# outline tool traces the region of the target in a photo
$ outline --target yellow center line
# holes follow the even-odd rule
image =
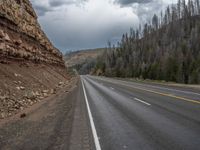
[[[170,97],[185,101],[194,103],[199,104],[200,104],[200,100],[198,101],[199,100],[195,100],[183,97],[173,95],[165,93],[163,93],[151,90],[145,89],[142,88],[129,86],[130,87],[141,90],[153,93],[158,94],[164,96]]]

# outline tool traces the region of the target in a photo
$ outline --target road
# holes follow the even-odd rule
[[[85,91],[85,95],[88,102],[92,117],[91,122],[93,121],[98,139],[99,145],[102,150],[122,150],[124,149],[131,150],[196,150],[200,149],[200,93],[194,90],[180,87],[179,88],[161,85],[153,85],[144,83],[140,83],[124,81],[109,78],[88,76],[81,76]]]
[[[81,76],[81,80],[76,83],[62,89],[58,93],[35,105],[25,110],[26,118],[20,118],[19,114],[6,123],[0,122],[0,150],[80,150],[170,150],[196,150],[200,149],[200,92],[190,88],[174,87],[136,82],[131,82],[102,77],[86,76]]]

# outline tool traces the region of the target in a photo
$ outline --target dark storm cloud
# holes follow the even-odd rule
[[[84,2],[88,0],[49,0],[49,3],[51,7],[57,7],[65,5],[75,4],[79,4]]]
[[[124,5],[129,5],[135,3],[148,3],[154,1],[152,0],[117,0],[114,2],[118,3],[123,6]]]
[[[75,4],[75,5],[79,5],[84,4],[82,3],[89,1],[87,0],[45,0],[41,1],[39,0],[31,0],[34,7],[39,17],[40,16],[44,16],[47,12],[54,11],[58,8],[62,6],[69,6]]]
[[[46,12],[48,12],[52,11],[52,8],[44,5],[39,5],[35,4],[34,7],[36,10],[38,16],[44,16]]]
[[[36,11],[39,16],[38,19],[40,23],[42,28],[49,38],[53,43],[58,48],[64,53],[69,50],[74,50],[88,48],[105,47],[108,40],[114,43],[120,40],[123,33],[129,32],[130,27],[137,28],[140,22],[142,24],[149,21],[154,13],[159,13],[162,8],[166,7],[172,0],[31,0],[32,3]]]
[[[72,3],[72,1],[58,0],[50,0],[49,3],[51,7],[56,7],[64,5],[68,3],[70,3],[68,4]]]
[[[78,2],[78,0],[49,0],[49,3],[51,7],[57,7],[61,6],[66,5],[74,4]]]

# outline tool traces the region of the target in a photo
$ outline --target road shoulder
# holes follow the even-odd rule
[[[87,111],[82,88],[81,81],[79,81],[79,85],[78,89],[76,105],[73,122],[72,132],[71,136],[70,145],[70,150],[93,150],[95,149],[94,142],[90,125],[89,120],[88,113]]]

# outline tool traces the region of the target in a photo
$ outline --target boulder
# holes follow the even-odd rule
[[[14,44],[18,46],[22,44],[22,40],[20,39],[17,40],[16,41],[15,39]]]
[[[0,50],[5,50],[6,47],[5,43],[0,43]]]
[[[36,93],[32,91],[28,91],[28,93],[27,91],[24,97],[27,99],[34,100],[38,97],[37,96]]]
[[[49,93],[49,90],[43,90],[42,93]]]
[[[9,41],[11,40],[8,34],[6,33],[4,37],[3,36],[4,40]]]
[[[56,94],[56,89],[51,89],[50,92],[50,94]]]
[[[4,38],[5,36],[5,34],[3,30],[0,30],[0,38]]]

